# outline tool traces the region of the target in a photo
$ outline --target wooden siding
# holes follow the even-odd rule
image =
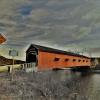
[[[38,67],[37,65],[39,71],[40,70],[52,69],[57,68],[66,68],[79,66],[81,67],[85,66],[84,67],[90,66],[91,62],[90,64],[90,59],[89,58],[79,57],[67,55],[54,53],[46,52],[44,52],[39,50],[38,57]]]

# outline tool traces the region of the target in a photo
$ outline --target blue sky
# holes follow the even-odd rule
[[[66,50],[70,48],[75,48],[75,50],[78,48],[84,49],[85,48],[97,55],[99,54],[100,46],[100,1],[98,0],[49,0],[0,0],[0,32],[3,32],[7,39],[6,43],[2,44],[0,47],[0,53],[7,56],[8,54],[8,50],[13,48],[17,49],[20,53],[20,57],[22,57],[22,52],[26,50],[28,46],[32,43],[40,44],[41,45],[53,47],[62,49]],[[6,48],[5,52],[4,48]]]

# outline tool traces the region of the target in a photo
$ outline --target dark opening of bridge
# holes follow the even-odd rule
[[[37,53],[33,51],[34,52],[30,52],[27,56],[27,63],[35,63],[36,66],[37,62]]]

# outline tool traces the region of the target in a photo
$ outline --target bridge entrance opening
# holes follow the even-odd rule
[[[38,55],[37,51],[33,50],[33,51],[30,50],[26,55],[26,63],[24,67],[24,69],[26,72],[30,72],[37,71],[37,66],[38,62],[37,55]]]
[[[37,53],[35,52],[30,52],[27,56],[27,63],[35,63],[36,66],[37,64]]]

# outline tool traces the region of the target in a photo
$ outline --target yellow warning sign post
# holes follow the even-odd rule
[[[0,44],[1,44],[6,41],[6,39],[3,34],[0,33]]]

